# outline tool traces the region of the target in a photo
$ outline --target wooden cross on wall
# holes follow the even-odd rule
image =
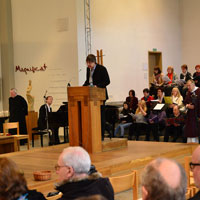
[[[103,58],[104,54],[103,56],[103,50],[101,49],[102,50],[97,50],[97,64],[103,65]]]

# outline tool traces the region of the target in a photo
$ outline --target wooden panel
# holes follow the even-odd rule
[[[106,98],[105,93],[105,89],[103,88],[92,87],[84,86],[79,86],[77,87],[69,87],[67,88],[68,92],[68,100],[72,100],[70,99],[72,96],[74,102],[75,101],[80,101],[80,98],[81,100],[83,96],[87,97],[88,100],[105,100]]]
[[[83,148],[87,150],[88,152],[92,152],[92,144],[91,129],[92,129],[91,124],[91,117],[90,112],[91,112],[89,103],[88,101],[86,105],[83,101],[82,103],[81,110],[82,120],[81,118],[82,122],[81,124],[82,126],[82,144]]]
[[[158,157],[163,157],[172,158],[180,161],[182,165],[184,162],[184,157],[187,155],[191,155],[192,150],[192,146],[190,145],[178,143],[151,142],[138,141],[128,141],[128,148],[125,148],[112,151],[95,154],[90,154],[92,163],[96,166],[97,170],[105,176],[117,176],[121,174],[130,173],[131,170],[139,170],[139,175],[145,165],[154,159]],[[5,156],[10,158],[17,163],[18,166],[23,170],[28,183],[28,186],[32,188],[40,188],[46,195],[49,191],[54,190],[54,183],[57,182],[57,176],[54,167],[60,154],[64,148],[68,147],[68,144],[62,144],[49,147],[34,149],[27,151],[17,152],[1,155],[0,156],[1,157]],[[33,176],[33,172],[37,170],[48,170],[52,171],[52,179],[44,182],[34,181]],[[45,185],[48,187],[45,189]]]
[[[69,137],[70,145],[73,146],[80,146],[80,143],[82,143],[81,134],[82,133],[81,129],[80,114],[80,110],[79,103],[78,101],[70,102],[69,100],[68,107],[68,114],[69,130]]]
[[[105,101],[105,89],[94,87],[68,87],[68,99],[69,125],[70,145],[75,146],[79,145],[84,147],[88,152],[93,153],[102,151],[101,136],[101,122],[100,107],[104,99]]]
[[[125,138],[112,138],[111,140],[107,138],[106,137],[103,143],[102,142],[102,147],[103,151],[107,151],[119,149],[123,148],[127,148],[128,146],[128,140]]]
[[[101,120],[100,101],[99,101],[95,103],[94,101],[90,101],[90,105],[91,113],[90,111],[91,127],[91,136],[90,134],[92,141],[91,140],[92,147],[92,151],[90,152],[101,152],[102,150],[101,133]]]
[[[15,144],[14,137],[12,136],[0,136],[0,154],[13,152],[17,149],[15,149]]]
[[[38,127],[37,120],[38,122],[38,112],[33,111],[29,111],[27,117],[26,115],[26,120],[27,130],[29,137],[30,140],[32,140],[32,128],[34,128]],[[37,136],[34,138],[36,139],[39,137]],[[22,132],[21,134],[23,134]]]

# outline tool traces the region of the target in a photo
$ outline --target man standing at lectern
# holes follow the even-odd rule
[[[86,81],[85,82],[83,85],[84,86],[92,86],[101,88],[105,88],[106,94],[106,100],[108,99],[108,95],[107,91],[106,86],[110,84],[110,79],[106,68],[103,66],[96,63],[96,59],[95,55],[91,54],[89,54],[86,59],[87,67]],[[102,140],[104,140],[105,124],[105,100],[104,103],[101,107],[101,122],[102,136]]]

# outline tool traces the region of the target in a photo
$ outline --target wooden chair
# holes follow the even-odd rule
[[[51,137],[50,134],[50,130],[44,129],[46,130],[38,130],[38,128],[33,128],[32,130],[35,132],[32,132],[32,147],[34,147],[34,137],[38,135],[39,136],[40,136],[41,143],[41,147],[43,147],[43,136],[47,134],[49,134],[49,142]]]
[[[192,186],[190,187],[191,193],[191,197],[193,197],[197,192],[198,194],[199,190],[196,186]]]
[[[192,156],[187,156],[184,158],[185,164],[184,163],[185,167],[185,168],[187,179],[187,186],[189,191],[190,189],[190,198],[194,196],[199,190],[195,185],[194,182],[193,172],[190,170],[190,168],[189,164],[191,161]]]
[[[26,122],[27,130],[29,137],[30,141],[32,138],[32,132],[34,132],[32,129],[36,127],[37,127],[38,117],[38,112],[33,111],[29,111],[28,114],[27,116],[26,114]]]
[[[16,141],[17,141],[17,146],[19,152],[20,149],[20,140],[27,139],[27,146],[28,150],[30,148],[29,144],[30,146],[29,136],[27,135],[20,135],[19,132],[19,122],[12,122],[8,123],[4,123],[3,126],[3,132],[5,136],[6,134],[6,130],[13,129],[17,129],[17,135],[13,135]]]
[[[138,172],[135,170],[130,173],[130,174],[118,176],[116,177],[111,177],[109,178],[114,190],[114,193],[117,193],[127,190],[131,188],[133,189],[133,200],[137,200],[138,198]]]
[[[184,157],[184,163],[185,161],[184,166],[186,172],[187,180],[187,187],[195,186],[194,185],[194,180],[193,173],[190,169],[189,163],[191,162],[191,156],[188,156]]]
[[[193,197],[192,193],[193,195],[193,189],[189,187],[188,189],[187,187],[187,191],[185,195],[185,199],[187,200],[191,198],[192,197]]]

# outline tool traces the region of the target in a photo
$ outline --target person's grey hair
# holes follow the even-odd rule
[[[16,93],[14,94],[17,94],[17,90],[18,89],[14,88],[9,89],[14,92]]]
[[[149,164],[144,170],[141,181],[142,186],[144,186],[148,193],[147,200],[167,200],[171,199],[176,200],[185,200],[185,196],[187,189],[187,179],[185,171],[182,166],[178,163],[172,160],[171,161],[175,163],[178,167],[180,171],[180,184],[175,188],[170,187],[159,172],[158,168],[165,159],[163,158],[159,158],[155,160],[155,164]]]
[[[189,83],[189,82],[195,85],[195,81],[191,79],[190,79],[186,82]]]
[[[90,169],[91,165],[91,160],[89,155],[88,152],[81,147],[68,147],[63,150],[63,163],[67,166],[69,166],[73,168],[75,173],[77,174],[88,173]]]

